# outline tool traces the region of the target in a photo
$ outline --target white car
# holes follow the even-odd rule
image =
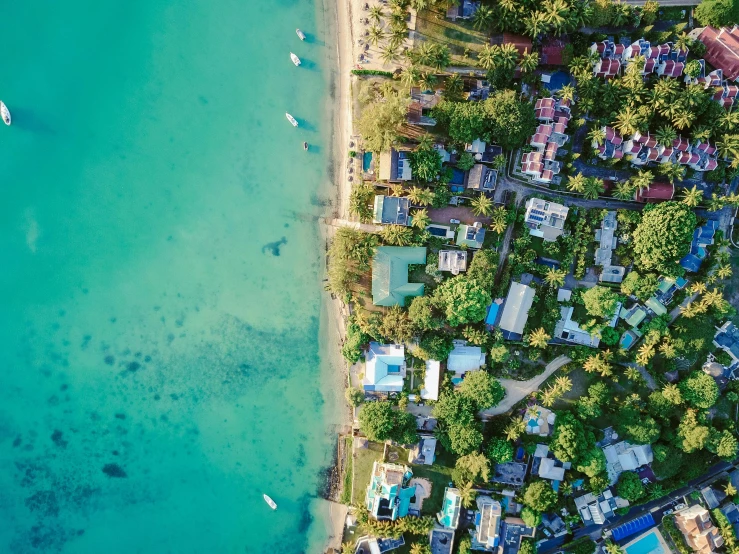
[[[459,224],[461,223],[460,220],[451,218],[453,219],[450,219],[450,223],[453,224]]]

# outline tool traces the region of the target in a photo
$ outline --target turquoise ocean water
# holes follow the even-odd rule
[[[13,112],[13,126],[0,128],[0,501],[0,553],[318,553],[327,535],[318,494],[335,443],[329,429],[339,408],[321,329],[321,243],[316,220],[331,192],[327,184],[331,47],[323,7],[312,0],[132,0],[49,2],[32,0],[6,4],[0,24],[1,96]],[[289,110],[302,125],[293,130],[283,114]],[[280,505],[274,512],[262,501],[263,491]],[[305,59],[298,69],[289,60],[290,50]],[[310,37],[304,44],[294,34],[299,25]],[[304,154],[303,139],[315,146]]]

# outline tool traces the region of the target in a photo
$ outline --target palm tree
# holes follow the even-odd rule
[[[433,145],[433,136],[428,133],[426,133],[420,137],[418,141],[418,145],[416,149],[422,151],[431,149]]]
[[[527,73],[532,72],[538,67],[539,59],[539,54],[536,52],[529,53],[525,50],[519,63],[520,68],[522,73]]]
[[[688,50],[693,43],[693,41],[684,31],[676,38],[675,45],[676,49],[685,51]]]
[[[720,305],[723,301],[723,294],[717,289],[715,288],[708,292],[704,294],[704,301],[706,301],[711,305]]]
[[[663,125],[656,131],[654,136],[658,143],[666,147],[672,146],[674,140],[677,139],[677,133],[673,127],[669,125]]]
[[[572,85],[568,84],[562,87],[557,93],[558,98],[565,100],[569,100],[570,102],[574,101],[575,97],[575,89]]]
[[[423,231],[429,224],[431,222],[426,209],[421,209],[413,211],[412,222],[412,226]]]
[[[402,196],[405,190],[403,184],[401,183],[398,183],[390,185],[390,188],[391,196],[398,197]]]
[[[618,3],[613,4],[613,13],[612,18],[611,25],[615,27],[621,27],[628,23],[633,8],[630,5],[618,2]]]
[[[629,381],[636,383],[640,382],[642,380],[642,376],[639,370],[632,366],[628,366],[624,372],[624,374]]]
[[[544,407],[551,407],[556,401],[558,397],[554,388],[548,388],[540,393],[540,398],[541,402]]]
[[[528,341],[529,345],[538,348],[542,349],[546,348],[547,344],[551,337],[542,327],[537,329],[530,332],[528,336]]]
[[[590,132],[588,136],[592,143],[598,146],[601,146],[605,140],[605,136],[606,136],[605,132],[602,127],[594,127]]]
[[[684,188],[682,194],[682,202],[691,208],[697,207],[700,203],[703,197],[703,190],[699,189],[698,190],[696,184],[690,189]]]
[[[425,554],[425,549],[423,545],[419,543],[413,543],[410,548],[410,554]]]
[[[680,306],[680,312],[683,317],[687,318],[691,318],[695,317],[698,313],[696,307],[691,301],[686,304]]]
[[[730,481],[729,481],[724,488],[724,493],[728,496],[733,496],[737,494],[737,490]]]
[[[555,35],[560,35],[567,25],[568,21],[567,16],[569,12],[569,8],[567,4],[564,0],[550,0],[544,3],[546,21],[551,27]]]
[[[374,21],[376,25],[380,24],[384,15],[383,8],[379,5],[374,5],[369,10],[368,16],[370,20]]]
[[[693,112],[686,109],[681,109],[675,113],[672,118],[672,122],[678,129],[683,130],[690,127],[694,121],[696,116]]]
[[[533,38],[535,38],[542,33],[545,32],[548,27],[546,13],[539,11],[534,11],[524,20],[525,34]]]
[[[507,212],[505,208],[501,206],[494,209],[491,215],[491,229],[498,234],[502,234],[505,229],[507,225]]]
[[[734,135],[724,134],[720,140],[716,142],[716,146],[720,155],[725,159],[733,158],[735,159],[739,158],[739,135]]]
[[[612,196],[620,200],[628,200],[633,199],[634,195],[634,186],[627,182],[622,182],[617,184],[616,184],[612,193]]]
[[[432,90],[435,86],[437,82],[437,77],[432,73],[425,72],[420,75],[418,80],[418,84],[420,88],[424,91],[428,90]]]
[[[431,66],[440,71],[447,67],[451,62],[451,56],[450,51],[448,46],[444,44],[437,44],[439,43],[433,45],[433,50],[432,48],[433,56]]]
[[[417,186],[413,186],[408,192],[407,196],[412,204],[421,205],[425,205],[420,202],[423,189]]]
[[[492,213],[493,209],[493,202],[490,198],[483,194],[472,200],[471,204],[473,213],[479,216],[488,216]]]
[[[505,70],[512,71],[516,66],[519,55],[516,46],[512,43],[505,43],[499,47],[497,65]]]
[[[717,268],[715,272],[719,279],[723,280],[728,278],[732,275],[733,271],[730,265],[722,265]]]
[[[706,293],[707,289],[707,287],[704,283],[700,281],[696,281],[690,285],[690,292],[693,294],[702,294]]]
[[[685,173],[685,168],[681,165],[677,163],[663,163],[665,164],[660,164],[659,169],[662,174],[673,184],[676,180],[682,180]]]
[[[516,418],[512,418],[510,423],[506,427],[504,431],[506,435],[507,440],[514,441],[518,439],[525,430],[526,424],[522,417],[518,417]]]
[[[557,377],[554,383],[554,387],[560,394],[560,395],[564,394],[568,392],[572,389],[572,382],[571,378],[565,375],[562,375]]]
[[[457,98],[462,94],[464,84],[459,74],[455,73],[445,78],[445,96],[450,99]]]
[[[486,70],[490,70],[494,66],[496,55],[497,46],[491,46],[486,43],[478,54],[478,65]]]
[[[632,135],[638,130],[638,126],[640,122],[640,118],[637,113],[632,110],[628,105],[624,109],[619,112],[614,123],[614,128],[623,135]]]
[[[654,355],[655,353],[654,346],[646,344],[643,344],[639,349],[636,358],[636,363],[643,366],[646,366]]]
[[[554,288],[563,286],[564,284],[567,273],[565,270],[553,268],[548,268],[544,277],[545,282],[550,286]]]
[[[376,46],[377,44],[385,38],[385,33],[383,29],[377,25],[373,25],[373,26],[369,28],[368,33],[368,39],[367,39],[369,43]]]
[[[413,241],[413,234],[410,228],[402,225],[387,225],[382,228],[380,235],[383,241],[394,246],[408,246]]]
[[[586,180],[585,187],[583,191],[583,196],[587,199],[594,200],[598,198],[600,194],[604,193],[605,188],[603,180],[596,177],[588,177]]]
[[[675,345],[671,342],[665,342],[660,345],[659,349],[663,356],[668,359],[673,359],[677,355],[677,351]]]
[[[399,56],[398,57],[397,47],[393,45],[389,44],[382,49],[380,57],[384,65],[390,64],[398,60]]]
[[[725,207],[727,202],[725,197],[719,195],[714,192],[711,197],[707,203],[707,210],[714,212],[719,211]]]
[[[616,544],[612,542],[608,541],[607,541],[605,545],[605,550],[607,554],[623,554],[623,550]]]
[[[571,176],[567,182],[567,187],[569,191],[574,192],[582,193],[585,189],[586,181],[586,177],[580,171],[577,175]]]
[[[735,130],[739,125],[739,111],[734,111],[731,109],[726,111],[719,115],[718,120],[718,126],[723,130],[727,132],[731,132]]]
[[[479,6],[479,7],[473,16],[473,28],[477,30],[487,29],[491,26],[494,19],[494,13],[492,8],[484,4]]]
[[[462,484],[458,489],[458,491],[463,507],[468,508],[472,507],[473,503],[476,496],[476,491],[474,491],[472,482],[468,481]]]

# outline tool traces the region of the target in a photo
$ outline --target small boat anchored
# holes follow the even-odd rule
[[[294,127],[298,127],[298,123],[296,119],[290,114],[286,112],[286,114],[285,112],[286,117]]]
[[[291,52],[290,55],[292,62],[296,65],[294,66],[299,66],[301,65],[301,61],[299,57],[295,54]]]
[[[306,152],[309,148],[309,146],[307,142],[305,140],[303,143],[303,147]]]
[[[304,41],[306,37],[304,33],[298,28],[297,27],[296,32],[297,36],[299,37],[301,41]]]
[[[11,116],[9,110],[5,104],[3,103],[5,102],[0,101],[0,115],[7,126],[11,125]]]
[[[265,501],[273,510],[277,510],[277,506],[273,499],[266,494],[262,494]]]

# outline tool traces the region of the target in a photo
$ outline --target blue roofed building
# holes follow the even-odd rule
[[[366,356],[365,373],[362,383],[364,390],[370,392],[402,392],[404,380],[406,373],[405,351],[403,345],[386,345],[371,341]]]
[[[535,535],[535,528],[528,527],[521,518],[508,517],[501,523],[501,546],[502,554],[517,554],[520,549],[522,538],[533,538]]]
[[[707,255],[706,247],[713,244],[716,230],[718,229],[719,223],[715,220],[708,220],[704,225],[695,229],[689,253],[680,260],[680,264],[687,272],[697,272],[700,268],[703,261]]]
[[[429,535],[429,547],[431,554],[451,554],[453,549],[454,539],[454,529],[449,529],[436,525],[431,531]]]
[[[410,205],[410,200],[406,197],[400,197],[380,195],[376,195],[374,201],[373,218],[373,222],[377,224],[393,224],[405,226],[410,225],[411,219],[409,215]]]
[[[437,519],[440,525],[446,528],[455,529],[458,527],[461,509],[461,497],[458,489],[446,487],[444,492],[444,496],[441,511],[437,515]]]
[[[479,550],[496,552],[501,543],[501,532],[502,508],[500,502],[487,496],[478,496],[476,500],[478,509],[474,520],[475,528],[472,538],[471,544],[472,550]]]
[[[371,516],[378,520],[389,520],[393,521],[408,515],[411,499],[416,495],[415,486],[409,486],[413,473],[407,466],[374,461],[370,483],[367,488],[365,505]]]

